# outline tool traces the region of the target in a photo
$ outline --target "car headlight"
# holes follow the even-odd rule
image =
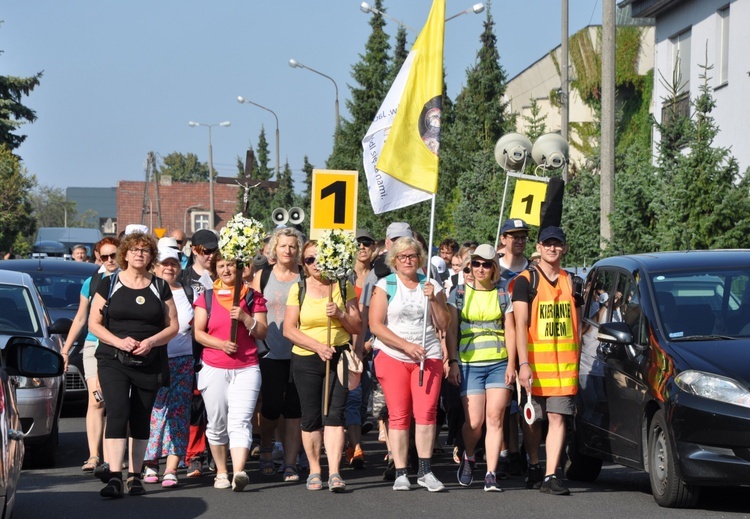
[[[750,408],[750,392],[733,379],[713,374],[692,370],[688,370],[681,373],[675,377],[675,382],[680,389],[690,394],[709,399]]]
[[[15,378],[17,386],[16,387],[20,389],[37,388],[45,386],[43,379],[34,377],[17,376],[13,378]]]

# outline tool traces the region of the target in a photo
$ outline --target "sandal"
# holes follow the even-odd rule
[[[99,456],[90,456],[84,463],[82,467],[82,471],[86,473],[93,473],[94,469],[99,465],[100,460]]]
[[[138,496],[145,495],[146,491],[142,484],[141,479],[135,476],[132,476],[127,478],[125,486],[128,494],[132,496]]]
[[[265,476],[272,476],[276,474],[276,470],[275,465],[271,456],[273,449],[272,447],[260,447],[259,463],[260,473]],[[263,458],[264,454],[268,454],[270,456],[267,458]]]
[[[176,473],[170,470],[171,471],[165,471],[162,481],[162,488],[172,488],[178,486],[179,482]]]
[[[296,465],[285,465],[283,469],[283,482],[298,482],[300,478],[299,479],[299,475]]]
[[[337,472],[330,475],[328,482],[328,486],[330,491],[336,493],[341,493],[345,491],[346,485],[344,481]]]
[[[100,496],[107,498],[119,498],[123,496],[122,489],[122,481],[120,478],[112,477],[108,482],[106,486],[100,490]]]
[[[322,490],[323,486],[321,476],[319,473],[313,473],[308,476],[306,482],[306,486],[307,490],[315,491]]]

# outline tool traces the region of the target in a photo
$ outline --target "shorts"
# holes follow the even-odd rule
[[[511,388],[505,384],[505,375],[508,363],[506,359],[489,365],[477,365],[469,363],[458,365],[461,372],[460,395],[463,396],[478,394],[485,394],[487,389],[506,389],[510,390]]]
[[[98,345],[98,341],[93,341],[85,340],[82,352],[83,364],[84,378],[87,380],[98,377],[97,360],[95,356],[96,349]]]
[[[533,401],[537,418],[537,421],[541,419],[548,413],[552,413],[569,416],[573,415],[575,411],[575,405],[574,396],[552,396],[548,397],[534,396]],[[525,405],[527,397],[525,393],[522,404]]]

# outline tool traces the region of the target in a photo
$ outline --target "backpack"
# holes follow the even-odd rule
[[[391,273],[385,276],[387,285],[386,289],[387,300],[389,303],[392,298],[396,294],[398,285],[396,273]],[[424,288],[426,276],[420,273],[417,273],[418,280],[420,287]]]
[[[108,308],[112,295],[122,286],[124,286],[122,282],[119,282],[119,270],[113,274],[111,279],[107,297],[103,306],[100,312],[104,317],[104,325],[108,328]],[[152,274],[152,279],[149,287],[156,297],[163,302],[160,295],[161,292],[166,285],[166,281]]]
[[[459,321],[463,321],[462,310],[464,305],[465,285],[461,284],[456,287],[456,307]],[[504,317],[506,313],[506,309],[507,305],[503,305],[502,296],[507,292],[504,284],[501,279],[495,286],[497,290],[498,303],[502,313],[502,317]],[[504,323],[501,318],[501,328],[504,328]],[[538,284],[538,277],[535,282]],[[536,292],[536,288],[534,288],[534,292]]]

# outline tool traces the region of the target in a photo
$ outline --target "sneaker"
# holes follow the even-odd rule
[[[407,491],[411,490],[411,485],[407,475],[402,475],[395,479],[393,486],[393,490],[398,491]]]
[[[231,485],[234,492],[242,492],[245,487],[249,483],[249,479],[247,475],[243,470],[234,474],[233,480]]]
[[[111,475],[110,468],[109,464],[105,462],[99,465],[95,468],[92,475],[101,481],[107,485],[111,479]],[[120,485],[120,490],[122,490],[122,485]]]
[[[349,462],[350,466],[356,470],[360,470],[365,468],[365,461],[364,454],[361,448],[356,448]]]
[[[226,489],[231,488],[232,484],[229,480],[228,475],[229,474],[223,473],[216,475],[214,483],[214,488],[219,489]]]
[[[543,479],[542,467],[538,464],[529,465],[528,469],[528,473],[525,481],[527,489],[540,489]]]
[[[145,483],[154,484],[159,482],[158,472],[149,466],[145,467],[143,482]]]
[[[496,475],[491,473],[487,473],[485,477],[484,484],[484,492],[502,492],[502,488],[498,487]]]
[[[524,471],[524,464],[520,453],[514,452],[509,455],[508,473],[511,475],[522,475]]]
[[[508,479],[509,467],[509,457],[500,457],[498,465],[496,471],[496,479],[500,480],[504,480]]]
[[[540,492],[549,494],[558,495],[570,495],[570,490],[566,487],[562,485],[555,475],[553,475],[548,478],[542,483],[540,488]]]
[[[187,474],[186,474],[188,478],[194,478],[202,476],[202,469],[203,465],[202,460],[198,458],[193,458],[195,459],[191,460],[187,470]]]
[[[176,473],[172,472],[165,472],[162,481],[162,488],[173,488],[179,485],[178,479]]]
[[[418,485],[428,489],[428,491],[433,492],[439,492],[444,490],[444,485],[436,478],[432,472],[430,472],[420,477],[419,477],[417,481]]]
[[[457,479],[460,485],[465,486],[469,486],[473,481],[473,472],[475,465],[475,461],[472,461],[466,458],[465,452],[457,471]]]
[[[394,461],[391,459],[389,459],[387,467],[383,474],[383,480],[390,481],[396,481],[396,471]]]

